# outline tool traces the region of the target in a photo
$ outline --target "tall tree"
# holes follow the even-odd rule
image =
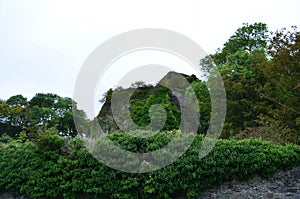
[[[223,48],[218,50],[218,52],[213,55],[212,56],[213,60],[217,65],[224,64],[227,62],[227,56],[232,55],[238,51],[243,50],[250,53],[251,52],[257,49],[263,49],[266,47],[268,38],[267,32],[268,33],[267,25],[263,23],[256,23],[252,24],[244,23],[242,27],[237,29],[234,35],[231,36],[228,41],[224,44]]]
[[[273,106],[268,112],[268,118],[273,121],[279,122],[283,129],[287,129],[288,135],[286,135],[289,141],[300,143],[300,66],[300,34],[296,27],[292,27],[292,30],[281,29],[272,34],[272,38],[267,51],[269,59],[262,59],[258,62],[257,66],[260,72],[266,77],[267,81],[260,89],[260,93],[263,98],[272,102]]]
[[[202,69],[209,73],[212,67],[217,67],[222,76],[226,90],[227,104],[227,110],[224,128],[221,136],[227,138],[236,134],[247,127],[253,126],[257,125],[256,118],[263,110],[260,108],[266,106],[264,100],[261,99],[257,89],[265,80],[261,74],[257,72],[255,65],[255,57],[258,55],[265,56],[265,52],[268,39],[267,31],[268,32],[266,24],[260,23],[248,24],[246,23],[234,33],[219,51],[212,55],[206,58],[200,62]]]

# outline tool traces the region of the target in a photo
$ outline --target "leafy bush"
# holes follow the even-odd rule
[[[199,153],[204,137],[197,135],[189,150],[172,164],[162,169],[147,173],[136,174],[123,172],[112,169],[97,161],[85,148],[82,139],[76,138],[71,141],[66,138],[58,138],[55,133],[44,132],[36,142],[30,141],[20,142],[16,140],[1,139],[5,144],[0,145],[0,189],[8,190],[34,198],[77,198],[81,195],[90,196],[97,198],[175,198],[181,196],[191,198],[198,196],[203,189],[227,181],[244,180],[254,175],[268,176],[277,170],[291,168],[300,164],[300,147],[295,145],[282,146],[255,139],[249,139],[241,141],[231,140],[219,140],[212,151],[204,158],[199,161]],[[144,152],[157,150],[173,139],[175,135],[181,132],[160,132],[150,138],[136,138],[118,131],[107,136],[114,143],[124,149],[134,152],[138,151],[142,145]],[[63,149],[68,150],[68,153],[63,153]],[[133,134],[139,132],[129,132]],[[48,141],[44,140],[46,136]]]
[[[293,134],[293,130],[286,125],[286,124],[279,120],[276,120],[268,116],[261,115],[259,116],[258,117],[257,122],[259,126],[253,127],[249,127],[242,131],[238,134],[235,136],[239,139],[243,139],[251,137],[253,138],[266,140],[274,143],[284,145],[288,143],[292,143],[296,144],[300,142],[298,141],[297,136],[294,132]]]

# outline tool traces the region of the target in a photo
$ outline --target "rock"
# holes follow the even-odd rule
[[[274,194],[275,193],[267,193],[266,198],[271,198],[269,199],[273,198]]]
[[[218,198],[228,198],[233,199],[237,198],[239,199],[243,198],[248,199],[255,199],[259,198],[268,199],[300,199],[300,166],[289,171],[281,171],[276,173],[268,179],[264,179],[260,177],[256,177],[252,179],[247,182],[242,182],[238,183],[233,186],[225,186],[231,183],[225,183],[222,185],[211,188],[206,190],[201,194],[199,198],[207,199]],[[212,193],[209,195],[206,193]]]
[[[297,169],[290,171],[290,175],[295,177],[298,178],[300,177],[300,168],[298,169]]]
[[[297,190],[298,192],[299,188],[292,187],[294,188],[287,188],[287,191],[293,193],[297,193]]]

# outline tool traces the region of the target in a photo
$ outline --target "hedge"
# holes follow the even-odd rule
[[[82,139],[77,138],[73,139],[60,137],[54,132],[48,130],[43,132],[34,140],[29,140],[23,135],[17,140],[10,139],[6,136],[0,139],[0,190],[9,191],[27,196],[31,198],[77,198],[81,195],[98,198],[176,198],[180,197],[195,198],[205,189],[211,186],[230,181],[244,180],[256,175],[266,177],[278,170],[287,169],[300,165],[300,147],[293,145],[280,146],[260,140],[250,139],[240,141],[232,140],[219,140],[211,152],[204,158],[199,160],[199,151],[204,137],[198,134],[192,144],[186,152],[172,164],[162,169],[147,173],[127,173],[110,168],[96,160],[85,148]],[[181,132],[159,132],[150,138],[137,138],[121,132],[114,132],[108,136],[114,143],[124,149],[135,152],[143,148],[144,152],[156,150],[163,146]]]

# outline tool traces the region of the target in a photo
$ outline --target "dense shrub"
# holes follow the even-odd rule
[[[199,160],[199,151],[204,137],[198,134],[193,143],[186,153],[172,164],[162,169],[148,173],[136,174],[123,172],[112,169],[97,161],[85,148],[82,139],[76,138],[72,140],[59,137],[52,132],[41,133],[35,142],[20,140],[1,139],[0,156],[0,189],[8,190],[34,198],[76,198],[83,194],[95,196],[95,198],[175,198],[181,196],[193,198],[199,195],[204,188],[227,181],[244,180],[256,174],[266,177],[279,169],[287,169],[300,164],[300,147],[293,145],[280,146],[260,140],[250,139],[241,141],[231,140],[219,140],[213,150],[204,158]],[[120,132],[116,132],[108,136],[115,144],[129,151],[136,152],[142,145],[144,152],[156,150],[170,141],[178,132],[160,132],[148,139],[133,137]]]

